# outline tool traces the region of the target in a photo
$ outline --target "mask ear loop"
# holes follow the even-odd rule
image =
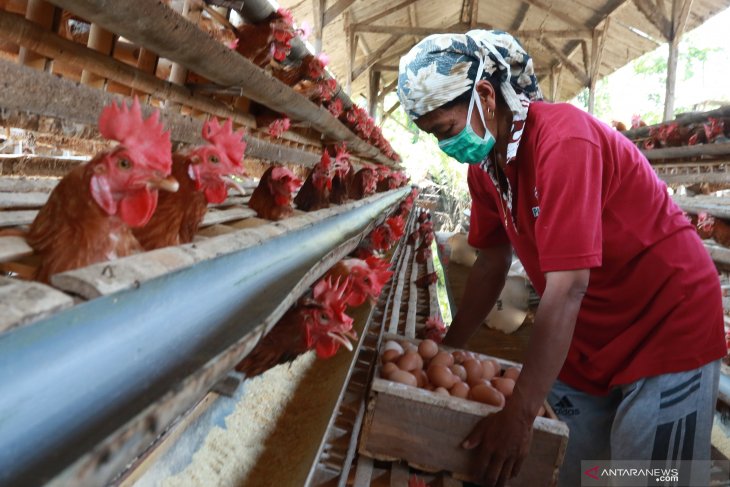
[[[476,104],[481,120],[485,129],[485,134],[483,138],[486,139],[489,134],[484,115],[482,105],[479,101],[479,97],[477,95],[477,84],[481,79],[484,69],[485,62],[483,57],[480,56],[479,60],[479,64],[474,83],[471,101],[469,106],[466,123],[471,125],[471,120],[474,105]]]

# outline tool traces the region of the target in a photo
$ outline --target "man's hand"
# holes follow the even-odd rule
[[[480,421],[463,443],[463,447],[467,449],[480,448],[476,457],[475,472],[482,485],[492,487],[504,487],[508,480],[518,474],[522,464],[529,451],[532,439],[534,416],[520,411],[518,407],[512,407],[508,405],[503,410],[488,416]],[[512,406],[519,406],[513,402]]]

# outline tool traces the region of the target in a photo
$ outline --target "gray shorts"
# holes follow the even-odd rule
[[[710,460],[712,426],[719,383],[720,365],[719,360],[694,370],[645,378],[630,384],[613,389],[607,396],[594,396],[577,390],[559,381],[555,383],[547,400],[562,421],[566,422],[570,430],[568,444],[559,482],[559,487],[579,487],[581,483],[581,460],[651,460],[670,463],[679,460]],[[692,485],[709,485],[709,469],[702,472],[692,472]]]

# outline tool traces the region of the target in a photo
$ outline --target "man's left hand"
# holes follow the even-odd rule
[[[491,487],[504,487],[508,480],[518,474],[521,466],[529,451],[532,439],[534,418],[514,407],[508,405],[503,410],[488,416],[478,423],[463,443],[463,447],[470,450],[478,447],[479,451],[477,455],[476,473],[483,485]]]

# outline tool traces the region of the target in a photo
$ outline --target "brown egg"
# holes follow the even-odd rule
[[[490,360],[483,360],[479,363],[481,363],[483,371],[482,377],[485,379],[490,380],[496,375],[497,371],[494,367],[494,363]]]
[[[384,364],[383,365],[381,369],[381,377],[388,378],[390,374],[398,370],[400,370],[396,364],[392,362],[388,362]]]
[[[466,352],[460,351],[453,351],[452,354],[454,361],[455,364],[463,364],[464,361],[468,358],[465,353]]]
[[[466,383],[462,382],[457,382],[459,383],[454,384],[450,390],[450,394],[455,397],[463,398],[467,398],[469,393],[470,388]]]
[[[430,360],[429,365],[441,365],[447,367],[449,367],[454,364],[454,358],[450,353],[446,352],[440,352]]]
[[[489,360],[493,365],[493,367],[495,371],[495,376],[501,375],[502,367],[498,361],[492,358],[486,360]]]
[[[417,386],[420,388],[425,388],[428,384],[429,382],[428,377],[426,373],[423,369],[419,369],[415,371],[414,371],[417,381]]]
[[[481,363],[473,359],[468,359],[462,364],[466,372],[467,376],[467,381],[470,385],[474,382],[482,379],[483,371]]]
[[[405,353],[403,348],[397,341],[393,340],[388,340],[383,344],[382,349],[383,351],[392,350],[396,350],[401,354]]]
[[[520,374],[521,371],[522,370],[516,367],[512,367],[505,370],[503,376],[505,378],[511,379],[515,381],[516,382]]]
[[[507,398],[508,398],[512,395],[515,384],[515,381],[511,379],[502,377],[496,377],[491,380],[492,385],[499,391]]]
[[[434,386],[449,389],[458,381],[458,378],[454,376],[448,368],[442,365],[436,364],[431,364],[428,369],[427,373],[429,380]]]
[[[465,368],[461,365],[460,365],[455,364],[450,367],[449,368],[453,374],[459,378],[460,380],[465,382],[467,379],[467,373]]]
[[[540,417],[547,417],[546,410],[544,406],[541,406],[538,412],[537,416]]]
[[[504,396],[497,390],[490,386],[481,384],[475,386],[470,389],[469,398],[482,403],[498,407],[503,407],[505,402]]]
[[[413,352],[417,352],[418,350],[418,346],[412,343],[408,342],[403,342],[402,345],[405,352],[409,352],[409,351]]]
[[[396,350],[386,350],[381,356],[383,363],[391,362],[395,361],[400,358],[402,354]]]
[[[408,351],[398,360],[397,364],[400,369],[407,371],[412,371],[422,369],[423,365],[423,361],[420,355],[416,352]]]
[[[389,380],[400,383],[415,387],[417,386],[417,381],[416,377],[412,374],[408,372],[399,369],[391,374],[388,378]]]
[[[443,387],[438,387],[434,389],[434,392],[439,395],[448,396],[450,395],[448,390]]]
[[[438,351],[438,345],[434,341],[429,339],[425,339],[420,343],[418,347],[418,351],[422,358],[426,361],[432,358],[437,355]]]

